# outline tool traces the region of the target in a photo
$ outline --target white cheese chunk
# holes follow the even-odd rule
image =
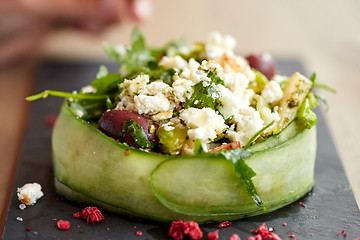
[[[172,56],[170,57],[166,56],[162,57],[161,62],[160,60],[159,65],[162,65],[165,69],[169,69],[173,68],[177,70],[181,70],[185,68],[187,65],[187,63],[181,56],[177,55],[176,56]]]
[[[182,74],[181,72],[180,77],[185,78],[192,81],[195,84],[199,82],[205,77],[206,77],[206,73],[203,71],[199,71],[200,63],[199,63],[195,60],[191,58],[189,61],[188,65],[184,68]]]
[[[44,195],[42,191],[41,190],[41,185],[37,183],[28,183],[23,186],[17,189],[17,194],[18,198],[23,204],[28,205],[34,205],[38,199],[39,199]]]
[[[233,55],[233,50],[234,50],[236,46],[236,42],[235,38],[230,35],[223,35],[220,33],[216,31],[209,33],[207,40],[205,50],[206,48],[206,53],[207,57],[211,59],[215,59],[220,57],[225,53]]]
[[[274,81],[270,81],[265,87],[261,93],[261,95],[268,103],[273,104],[281,100],[283,96],[283,92],[278,82]]]
[[[195,84],[191,81],[187,80],[183,78],[178,77],[173,83],[172,86],[173,92],[175,99],[176,102],[185,102],[190,98],[194,91],[192,87]]]
[[[163,93],[161,94],[167,95],[170,91],[171,87],[167,84],[165,83],[161,80],[157,81],[156,81],[149,83],[151,84],[146,85],[146,87],[142,93],[149,95],[153,95],[153,96],[158,94],[159,93]]]
[[[251,89],[240,90],[238,91],[232,92],[227,88],[219,84],[220,85],[217,85],[219,90],[222,96],[218,99],[221,101],[222,105],[219,109],[220,113],[225,117],[223,118],[228,118],[231,116],[239,113],[240,109],[250,106],[250,102],[255,92]]]
[[[241,146],[245,146],[252,136],[257,133],[257,132],[263,128],[264,122],[260,117],[260,113],[253,108],[252,107],[248,107],[240,110],[241,114],[235,114],[232,122],[236,125],[236,129],[234,130],[229,130],[226,132],[226,136],[229,140],[233,142],[236,141],[240,141]]]
[[[147,83],[149,83],[149,75],[140,75],[135,78],[136,79],[129,80],[125,79],[123,83],[120,84],[120,87],[123,88],[122,95],[130,95],[137,94],[143,91],[146,87]]]
[[[245,90],[248,86],[249,82],[249,80],[244,74],[240,73],[224,73],[223,76],[222,75],[226,87],[230,89],[232,92],[241,90]]]
[[[216,130],[221,131],[225,128],[223,116],[217,114],[213,109],[209,108],[198,109],[196,108],[188,108],[181,112],[180,117],[185,123],[188,127],[193,129],[199,127],[212,128]]]
[[[188,132],[189,138],[193,140],[200,139],[204,147],[205,143],[212,141],[220,133],[225,130],[226,126],[223,117],[219,115],[213,110],[209,108],[198,109],[196,108],[188,108],[180,113],[180,117],[185,123],[189,129]]]
[[[150,96],[142,94],[135,96],[134,97],[135,108],[139,114],[145,114],[154,115],[158,113],[172,110],[173,106],[172,105],[165,95],[161,93],[159,93],[154,96]]]

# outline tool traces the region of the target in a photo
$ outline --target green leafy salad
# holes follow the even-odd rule
[[[278,74],[271,56],[266,53],[257,53],[244,57],[235,54],[236,40],[231,36],[212,31],[206,41],[190,45],[181,40],[168,43],[164,48],[154,48],[147,45],[140,29],[133,29],[130,46],[111,46],[105,43],[103,47],[109,58],[119,64],[120,72],[110,73],[105,66],[100,66],[98,74],[91,84],[71,93],[48,90],[26,99],[31,101],[51,95],[66,98],[53,135],[54,168],[58,191],[69,198],[80,201],[78,194],[83,194],[81,201],[94,202],[110,210],[166,221],[176,218],[208,220],[234,219],[276,209],[301,197],[312,187],[316,145],[313,141],[317,116],[312,110],[323,98],[312,92],[315,85],[315,73],[309,79],[299,73],[288,76]],[[144,180],[140,183],[147,187],[139,196],[129,195],[137,204],[127,205],[120,200],[127,190],[118,191],[129,181],[136,185],[135,180],[117,179],[107,167],[111,160],[120,177],[123,168],[130,169],[134,167],[132,178],[137,179],[139,173]],[[98,150],[88,149],[95,154],[104,149],[103,157],[82,156],[73,149],[81,139],[71,132],[95,134],[85,137],[103,147]],[[73,164],[81,162],[75,159],[83,159],[86,168],[91,168],[91,164],[101,164],[102,173],[98,168],[89,170],[93,178],[100,182],[109,179],[101,185],[109,188],[92,190],[85,184],[87,176],[78,176]],[[195,197],[191,189],[185,187],[192,184],[199,186],[201,198]],[[146,200],[153,199],[145,207],[137,201],[147,192]],[[304,159],[294,156],[299,147],[304,149]],[[139,164],[136,168],[131,164],[149,159],[146,163]],[[130,164],[128,159],[139,154]],[[67,151],[74,151],[74,155],[67,155]],[[211,188],[221,182],[217,190]],[[216,192],[227,198],[217,197]],[[121,154],[114,155],[121,148]],[[121,186],[115,187],[117,180]],[[110,182],[115,184],[110,190]],[[314,145],[307,149],[306,144]],[[295,180],[288,180],[292,175]],[[305,182],[298,181],[303,177]],[[139,169],[145,169],[143,174]]]

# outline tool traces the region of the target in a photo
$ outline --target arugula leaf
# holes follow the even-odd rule
[[[96,78],[100,78],[104,77],[108,74],[108,70],[106,66],[102,65],[100,65],[99,70],[96,76]]]
[[[30,96],[25,99],[28,101],[32,101],[37,100],[41,98],[47,98],[49,95],[54,96],[66,98],[79,99],[97,100],[101,99],[105,99],[108,97],[105,95],[98,95],[90,94],[74,93],[58,91],[50,90],[46,90],[42,92],[35,95]]]
[[[315,89],[316,88],[320,88],[328,91],[335,94],[336,93],[336,89],[333,88],[325,84],[320,83],[316,82],[314,84]]]
[[[159,66],[153,69],[147,69],[145,68],[134,71],[126,76],[127,79],[132,79],[138,76],[138,75],[145,74],[149,75],[150,81],[151,82],[161,79],[165,83],[171,86],[173,82],[173,77],[176,72],[174,69],[168,69],[166,70],[163,66]]]
[[[315,98],[323,103],[324,103],[326,108],[324,109],[327,111],[329,107],[328,105],[327,98],[326,100],[325,96],[319,94],[313,93]]]
[[[310,77],[309,79],[313,84],[314,86],[316,78],[316,73],[313,73]]]
[[[80,117],[85,120],[92,121],[97,121],[100,117],[106,110],[106,103],[103,99],[101,100],[89,100],[87,99],[85,100],[68,101],[69,106],[72,111],[73,112]]]
[[[96,87],[96,94],[105,94],[110,92],[115,89],[117,89],[118,84],[122,83],[123,81],[123,79],[120,73],[107,73],[106,75],[101,77],[94,80],[91,84],[95,89]]]
[[[273,120],[272,122],[268,124],[253,135],[245,146],[244,148],[246,149],[250,146],[253,141],[257,139],[257,137],[269,127],[275,122]]]
[[[135,28],[132,34],[131,41],[132,43],[130,47],[127,51],[127,58],[124,63],[127,73],[130,73],[139,68],[141,68],[146,67],[149,62],[156,59],[151,55],[151,49],[146,45],[144,36],[138,28]]]
[[[297,116],[301,121],[304,126],[304,127],[309,129],[315,125],[317,121],[317,116],[311,109],[313,108],[312,104],[313,105],[310,100],[309,97],[307,97],[300,107],[298,111]]]
[[[309,80],[313,83],[313,87],[318,88],[320,88],[328,91],[335,94],[336,93],[336,89],[333,88],[325,84],[316,82],[316,73],[314,73],[310,76]]]
[[[257,205],[267,212],[267,209],[263,203],[260,197],[257,193],[256,188],[252,180],[251,180],[256,174],[252,169],[252,168],[247,165],[244,160],[248,157],[252,155],[254,153],[251,151],[243,148],[241,149],[235,149],[224,151],[220,151],[216,153],[223,156],[227,159],[231,161],[234,163],[236,176],[238,177],[239,181],[243,186],[249,195]]]
[[[107,43],[105,41],[103,44],[103,48],[105,52],[111,61],[112,61],[116,62],[120,64],[122,62],[120,58],[120,54],[115,50],[116,49]]]
[[[207,107],[216,110],[221,106],[221,102],[217,100],[221,97],[220,91],[219,91],[217,86],[215,85],[220,84],[225,85],[223,80],[219,77],[217,76],[216,72],[209,72],[207,76],[211,79],[210,83],[205,86],[203,81],[201,81],[193,86],[194,92],[189,99],[184,105],[184,108],[194,107],[199,108],[205,108]]]
[[[206,153],[203,148],[200,140],[198,139],[196,139],[195,142],[194,150],[194,154],[197,155],[201,154]]]
[[[154,143],[149,141],[145,132],[140,124],[131,119],[127,119],[123,126],[122,134],[123,133],[129,133],[135,142],[137,144],[142,148],[149,149],[147,148],[152,148],[154,147]]]

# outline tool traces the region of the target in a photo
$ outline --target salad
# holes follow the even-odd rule
[[[109,73],[105,66],[101,66],[95,80],[91,84],[71,93],[48,90],[27,99],[32,100],[52,95],[66,98],[54,129],[52,138],[55,185],[58,193],[72,200],[95,204],[111,211],[164,221],[179,219],[202,221],[235,219],[259,214],[274,210],[293,202],[306,194],[313,186],[314,165],[316,150],[316,115],[312,110],[318,103],[319,98],[312,90],[315,84],[315,74],[309,79],[299,73],[288,76],[278,74],[270,54],[253,54],[245,58],[234,53],[237,41],[231,36],[214,32],[209,35],[207,41],[188,45],[183,41],[174,41],[161,48],[149,47],[139,29],[134,29],[130,46],[104,44],[104,49],[111,60],[119,63],[119,73]]]

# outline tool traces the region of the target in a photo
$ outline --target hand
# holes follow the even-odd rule
[[[152,8],[152,0],[54,0],[4,0],[0,2],[0,68],[13,62],[24,58],[34,53],[50,30],[59,25],[63,25],[93,32],[98,32],[103,30],[110,25],[116,23],[126,21],[142,22],[150,16]]]

